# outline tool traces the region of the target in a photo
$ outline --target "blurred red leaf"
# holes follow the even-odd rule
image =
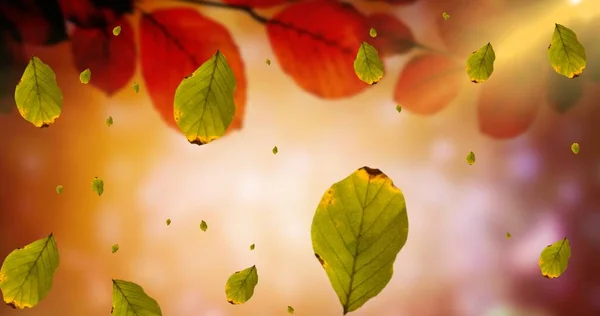
[[[296,83],[305,90],[322,98],[331,99],[353,96],[369,87],[356,77],[353,65],[360,44],[367,39],[369,29],[366,17],[359,12],[351,4],[343,4],[337,1],[312,1],[292,4],[274,16],[273,20],[267,23],[268,36],[273,50],[284,72],[293,78]]]
[[[551,108],[560,113],[564,113],[577,104],[582,97],[584,92],[585,82],[584,77],[577,77],[573,79],[569,79],[557,74],[551,73],[548,78],[547,101]]]
[[[402,108],[414,113],[425,115],[431,115],[436,113],[444,108],[459,94],[461,85],[466,80],[464,72],[464,65],[455,60],[443,55],[431,54],[427,54],[414,57],[405,66],[396,85],[394,93],[394,100],[402,106]]]
[[[92,0],[58,0],[62,11],[66,19],[72,22],[80,28],[103,28],[113,24],[116,20],[120,18],[122,14],[117,10],[107,7],[96,6]],[[129,1],[120,1],[125,4],[130,3],[132,6],[132,1],[128,0]]]
[[[63,16],[57,0],[6,0],[0,2],[0,13],[12,27],[11,35],[18,41],[34,45],[48,45],[57,43],[62,41],[68,39],[66,32]]]
[[[149,94],[154,106],[168,125],[179,130],[174,120],[173,105],[175,91],[184,77],[189,75],[213,55],[219,49],[226,58],[234,73],[237,83],[234,97],[235,99],[236,111],[234,119],[229,127],[228,132],[242,127],[245,108],[247,86],[244,65],[237,46],[227,29],[220,24],[202,15],[193,9],[184,8],[158,10],[142,16],[141,25],[141,60],[142,72]]]
[[[90,84],[94,85],[109,95],[109,96],[125,86],[133,76],[135,72],[137,54],[134,39],[133,29],[129,21],[123,18],[113,24],[100,29],[90,29],[76,28],[72,35],[72,48],[75,65],[80,72],[89,67],[92,73]],[[111,31],[116,24],[121,26],[121,32],[119,36],[114,36]]]
[[[0,72],[3,76],[0,76],[0,113],[7,113],[16,107],[14,100],[14,89],[21,77],[26,66],[27,66],[28,60],[21,45],[8,34],[10,30],[4,27],[3,21],[0,21],[0,49]]]
[[[419,0],[367,0],[365,1],[372,2],[385,2],[390,4],[397,5],[412,4],[417,2]]]
[[[233,5],[245,6],[253,8],[268,8],[280,5],[285,3],[289,3],[294,1],[292,0],[223,0],[225,3]]]
[[[368,22],[370,27],[374,28],[377,32],[377,36],[374,38],[369,40],[377,49],[381,57],[392,56],[396,54],[404,54],[411,50],[415,45],[415,41],[410,28],[396,17],[392,15],[384,13],[376,13],[368,16]]]

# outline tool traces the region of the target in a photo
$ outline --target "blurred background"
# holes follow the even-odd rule
[[[128,86],[109,97],[91,85],[81,85],[69,41],[50,46],[25,45],[26,55],[36,55],[53,67],[64,95],[63,113],[53,126],[41,130],[22,119],[16,110],[0,116],[0,257],[53,231],[59,247],[61,263],[51,293],[33,310],[16,310],[0,305],[1,316],[90,316],[109,315],[111,308],[111,277],[139,283],[161,306],[164,315],[215,316],[285,315],[288,304],[294,307],[297,315],[324,316],[342,314],[339,302],[312,250],[309,227],[319,200],[328,187],[364,165],[383,170],[405,194],[410,226],[408,241],[396,259],[393,278],[383,292],[352,315],[361,316],[600,316],[600,116],[598,83],[585,83],[581,97],[571,109],[560,114],[543,102],[531,127],[522,136],[497,140],[479,132],[476,107],[480,87],[466,81],[457,99],[432,117],[396,111],[393,92],[399,74],[412,54],[386,59],[386,75],[380,83],[351,98],[327,101],[305,92],[284,72],[270,47],[264,26],[235,10],[197,6],[199,11],[226,26],[238,45],[245,64],[248,92],[243,127],[208,146],[190,145],[180,133],[167,125],[151,104],[138,68],[134,80],[140,83],[139,95]],[[596,46],[600,1],[513,1],[505,0],[517,13],[514,24],[497,24],[502,35],[492,39],[497,53],[508,46],[525,52],[533,41],[549,42],[555,22],[570,25],[580,34],[593,34],[588,43]],[[383,10],[402,18],[410,27],[416,39],[433,47],[443,47],[436,24],[444,11],[459,17],[461,7],[431,0],[402,5],[383,3],[364,5],[365,10]],[[566,274],[555,280],[542,278],[537,264],[541,249],[566,236],[571,240],[572,254]],[[225,301],[224,286],[229,274],[256,264],[260,278],[254,297],[244,305],[232,306]],[[104,179],[106,191],[99,198],[89,186],[95,175]],[[497,70],[521,57],[518,53],[497,61]],[[548,90],[566,96],[573,90],[567,85]],[[469,151],[475,152],[478,161],[470,167],[464,160]],[[580,155],[571,154],[570,144],[580,142]],[[2,98],[14,105],[11,88]],[[201,219],[209,224],[206,233],[198,229]],[[21,64],[3,71],[23,73]],[[104,124],[108,115],[115,119],[112,128]],[[61,196],[54,191],[59,183],[65,188]],[[112,244],[119,243],[119,252],[111,254]],[[270,151],[274,145],[280,150],[276,156]],[[588,49],[588,64],[594,58]],[[537,52],[545,58],[545,47]]]

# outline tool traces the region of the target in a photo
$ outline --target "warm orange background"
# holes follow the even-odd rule
[[[544,105],[529,134],[509,141],[497,141],[477,133],[475,102],[479,89],[465,79],[465,91],[447,109],[432,117],[419,117],[407,112],[396,113],[391,93],[407,56],[389,59],[386,76],[380,84],[351,99],[325,102],[304,92],[282,72],[270,49],[263,27],[240,13],[205,8],[204,12],[229,27],[245,58],[249,91],[244,129],[201,148],[187,143],[184,137],[164,124],[150,104],[139,70],[134,80],[140,82],[140,94],[127,87],[110,99],[91,86],[81,85],[72,62],[69,42],[48,48],[27,49],[53,67],[65,97],[62,116],[49,128],[39,130],[18,115],[0,116],[0,256],[54,232],[62,260],[51,292],[35,309],[18,311],[0,305],[1,316],[107,316],[111,308],[111,277],[137,282],[161,305],[164,316],[256,316],[286,315],[286,305],[294,305],[297,315],[318,316],[341,315],[341,308],[324,272],[312,254],[310,235],[311,216],[327,187],[364,165],[383,170],[405,193],[410,224],[409,240],[395,262],[395,275],[385,290],[353,315],[368,316],[587,316],[600,315],[600,168],[598,86],[589,86],[584,101],[561,117]],[[551,38],[552,24],[578,15],[587,18],[600,13],[598,0],[584,0],[576,7],[565,1],[535,16],[524,16],[518,28],[494,45],[499,52],[503,47],[519,47],[533,37]],[[536,263],[541,249],[566,235],[571,239],[573,254],[566,274],[554,281],[542,278]],[[253,298],[241,307],[227,304],[223,287],[230,273],[256,264],[260,280]],[[418,5],[396,9],[420,40],[434,46],[439,44],[430,14]],[[105,180],[105,193],[99,198],[89,186],[95,175]],[[477,156],[476,164],[468,167],[464,158],[471,149]],[[570,152],[571,142],[580,142],[582,151],[577,157]],[[201,219],[209,224],[207,233],[198,229]],[[115,124],[108,129],[104,119],[113,116]],[[54,192],[57,184],[65,186],[61,197]],[[511,62],[508,57],[497,61],[496,68]],[[110,254],[113,243],[121,245],[118,253]],[[276,156],[270,152],[275,144],[280,150]],[[514,237],[505,239],[506,230]],[[271,58],[270,68],[263,60]],[[255,242],[254,252],[247,248]]]

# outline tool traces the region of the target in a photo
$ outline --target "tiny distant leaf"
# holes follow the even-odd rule
[[[63,102],[63,95],[61,90],[57,83],[55,74],[51,68],[37,57],[32,57],[29,62],[19,82],[16,87],[14,95],[17,108],[20,114],[23,118],[37,127],[46,127],[52,124],[60,116]]]
[[[88,84],[90,82],[91,78],[91,70],[88,68],[86,69],[80,73],[80,82],[84,84]]]
[[[205,232],[206,232],[206,230],[208,229],[208,225],[207,224],[203,219],[200,224],[200,229]]]
[[[398,104],[397,106],[396,104],[396,110],[399,114],[402,110],[402,106]]]
[[[377,37],[377,32],[374,28],[370,28],[369,35],[373,38]]]
[[[287,310],[289,314],[294,314],[295,312],[294,308],[291,306],[287,306]]]
[[[12,251],[5,259],[0,269],[0,289],[3,295],[5,303],[14,308],[18,309],[31,308],[35,306],[46,297],[52,287],[54,275],[59,266],[59,254],[55,239],[51,233],[48,237],[34,241],[34,242],[23,247]]]
[[[266,62],[266,64],[270,66],[271,64],[270,58],[269,60],[267,57]]]
[[[139,93],[139,84],[136,82],[133,83],[133,88],[136,93]]]
[[[580,150],[580,146],[579,143],[573,143],[571,146],[571,151],[574,152],[572,153],[576,155],[578,154]]]
[[[475,83],[480,83],[485,81],[489,79],[493,72],[494,68],[494,62],[496,57],[492,45],[489,43],[472,53],[472,55],[468,58],[466,65],[466,71],[468,75],[470,80]]]
[[[169,226],[171,223],[171,219],[167,219],[166,221],[166,225]]]
[[[450,15],[448,13],[444,12],[442,14],[443,19],[447,21],[448,20],[450,19]]]
[[[355,72],[359,79],[366,83],[371,85],[379,82],[383,76],[384,72],[383,63],[379,57],[378,51],[372,46],[366,42],[362,42],[359,48],[356,58],[354,62],[354,68]]]
[[[117,26],[113,28],[113,32],[112,30],[114,36],[118,36],[121,32],[121,26]]]
[[[511,238],[511,234],[508,232],[506,232],[506,237],[507,239]]]
[[[242,304],[246,302],[253,296],[255,288],[258,283],[258,279],[257,268],[253,266],[243,270],[233,273],[228,279],[226,283],[225,290],[226,295],[228,303],[235,305]]]
[[[174,117],[177,124],[190,143],[200,145],[207,144],[223,136],[227,128],[232,121],[235,113],[234,92],[236,85],[236,80],[232,70],[223,54],[218,50],[212,58],[201,65],[193,74],[182,81],[176,91],[174,105]]]
[[[559,24],[555,24],[555,28],[548,51],[548,57],[551,65],[556,72],[568,78],[572,79],[581,75],[586,66],[586,54],[585,49],[579,41],[575,32],[564,26]]]
[[[109,127],[113,125],[113,119],[110,115],[106,120],[106,125]]]
[[[274,146],[272,150],[272,152],[275,156],[278,152],[278,147],[276,146]]]
[[[255,244],[251,244],[250,246],[250,250],[254,250],[255,248]]]
[[[565,272],[567,268],[569,259],[571,255],[571,250],[569,240],[565,237],[564,239],[547,246],[540,254],[539,265],[541,272],[543,276],[550,279],[557,278]]]
[[[475,155],[471,150],[471,153],[470,151],[466,157],[466,160],[469,165],[473,165],[475,163],[476,157],[475,159]]]
[[[91,187],[92,185],[92,190],[98,194],[98,196],[101,196],[103,194],[104,188],[104,184],[103,180],[97,177],[96,177],[92,180]]]
[[[112,250],[111,250],[113,254],[117,252],[119,250],[119,246],[118,244],[114,244],[112,247]]]
[[[134,283],[126,281],[113,279],[112,282],[112,304],[113,308],[111,316],[128,316],[132,315],[147,316],[162,316],[162,311],[156,300],[146,294],[142,287]]]
[[[408,235],[408,220],[404,196],[400,190],[394,186],[392,180],[379,170],[363,166],[346,178],[332,185],[324,194],[315,212],[311,228],[312,245],[316,258],[324,269],[334,290],[337,294],[345,314],[357,310],[372,298],[378,295],[390,281],[393,275],[393,267],[396,257],[406,242]]]
[[[57,185],[56,190],[57,194],[61,195],[63,192],[63,186],[61,185]]]

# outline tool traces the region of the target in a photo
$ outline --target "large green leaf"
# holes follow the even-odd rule
[[[384,68],[383,63],[380,58],[376,49],[372,46],[366,42],[362,42],[360,46],[356,57],[354,63],[354,68],[355,72],[359,79],[368,84],[375,84],[379,82],[383,76],[384,72]]]
[[[555,24],[555,28],[548,51],[548,57],[551,65],[557,73],[571,79],[581,75],[586,66],[586,54],[585,49],[578,39],[576,34],[571,29],[559,24]]]
[[[568,265],[568,261],[571,255],[571,250],[569,241],[565,236],[565,238],[547,246],[541,253],[539,260],[539,265],[542,275],[547,278],[557,278],[563,274],[566,270]]]
[[[393,266],[397,255],[406,242],[408,234],[408,220],[404,196],[400,190],[394,186],[392,180],[379,170],[365,167],[359,169],[346,178],[332,185],[323,196],[317,208],[313,219],[311,231],[313,248],[315,255],[324,269],[342,305],[344,314],[355,311],[382,291],[391,279],[393,274]]]
[[[132,282],[113,279],[112,303],[113,307],[111,312],[112,316],[162,316],[162,311],[156,300],[146,294],[142,287]]]
[[[201,145],[209,143],[223,136],[227,128],[232,121],[235,113],[234,92],[236,85],[236,79],[225,57],[221,52],[217,51],[215,55],[203,64],[191,75],[182,80],[176,91],[174,102],[174,117],[177,124],[190,143]]]
[[[15,90],[15,100],[17,108],[23,118],[38,127],[46,127],[52,124],[60,116],[63,100],[62,92],[56,81],[56,77],[51,67],[44,63],[37,57],[33,56],[30,60]]]
[[[258,275],[256,266],[253,266],[237,272],[233,273],[228,279],[226,283],[225,290],[226,295],[228,303],[235,305],[242,304],[246,302],[253,296],[255,288],[258,283]]]
[[[34,241],[22,248],[14,250],[6,257],[0,269],[0,290],[2,291],[5,303],[15,308],[21,309],[34,307],[48,294],[52,287],[54,275],[59,265],[59,255],[55,239],[51,233],[48,237]]]
[[[495,57],[495,52],[490,42],[473,53],[468,59],[466,65],[466,71],[468,75],[470,80],[475,83],[480,83],[486,81],[492,75],[494,68]]]

